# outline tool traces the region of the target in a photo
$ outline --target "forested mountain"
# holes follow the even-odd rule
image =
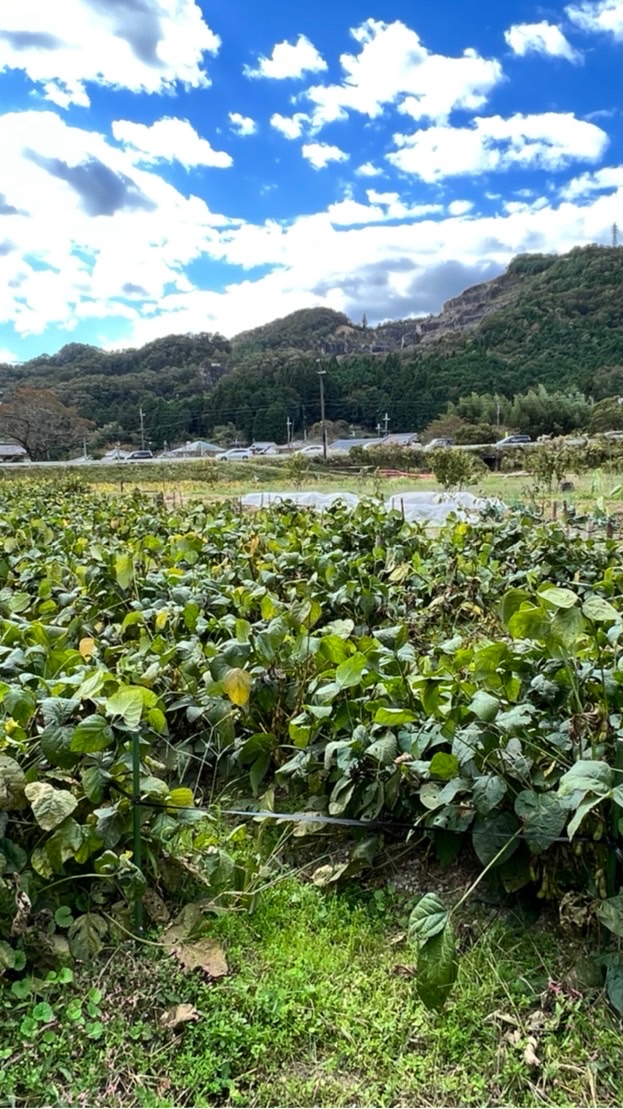
[[[148,435],[155,446],[198,434],[210,435],[218,425],[232,424],[244,438],[285,439],[287,420],[293,421],[296,434],[320,418],[318,375],[319,362],[326,371],[327,418],[374,428],[387,412],[392,430],[420,430],[451,403],[473,392],[511,396],[539,383],[551,389],[578,389],[595,399],[623,391],[623,249],[588,246],[561,256],[521,255],[512,262],[505,274],[450,301],[439,316],[390,322],[374,328],[353,324],[345,315],[325,308],[309,308],[227,340],[218,335],[170,336],[139,349],[110,353],[73,343],[52,356],[44,355],[20,367],[0,366],[0,388],[4,397],[18,384],[50,389],[103,430],[100,439],[136,439],[142,406]]]

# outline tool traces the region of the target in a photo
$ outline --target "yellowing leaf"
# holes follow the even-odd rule
[[[83,659],[88,661],[94,653],[95,647],[95,642],[92,638],[86,637],[80,640],[79,647],[79,652]]]
[[[185,808],[194,806],[194,799],[192,791],[188,788],[184,787],[179,787],[170,791],[168,798],[172,807],[183,807]]]
[[[155,621],[155,627],[157,631],[162,631],[165,627],[167,623],[168,619],[168,613],[165,609],[157,613]]]
[[[227,675],[224,680],[224,689],[231,702],[240,707],[244,707],[249,701],[252,679],[249,673],[239,668],[233,668]]]

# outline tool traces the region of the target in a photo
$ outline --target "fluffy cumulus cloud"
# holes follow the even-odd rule
[[[251,117],[247,117],[237,112],[229,112],[230,129],[236,134],[240,136],[245,137],[255,134],[257,130],[257,124]]]
[[[42,90],[44,96],[64,108],[74,104],[86,107],[90,103],[88,83],[135,92],[160,93],[172,91],[178,83],[190,88],[206,87],[210,82],[204,68],[205,54],[217,54],[221,41],[207,24],[196,0],[63,0],[62,4],[36,0],[2,0],[0,11],[0,72],[19,69]]]
[[[304,113],[297,113],[290,117],[287,117],[279,113],[273,113],[270,119],[270,123],[273,128],[278,131],[286,138],[292,140],[299,138],[303,134],[305,127],[310,121],[308,116]]]
[[[582,55],[569,42],[559,27],[546,21],[535,23],[514,24],[505,33],[505,40],[515,54],[521,57],[530,54],[535,54],[551,57],[559,57],[572,62],[578,62],[582,60]]]
[[[474,118],[470,125],[463,127],[437,126],[415,131],[411,135],[399,134],[393,136],[399,149],[388,155],[388,160],[402,171],[413,174],[427,183],[458,175],[475,175],[517,167],[559,170],[576,161],[596,162],[603,154],[608,144],[608,135],[595,124],[577,119],[572,113],[544,113],[539,115],[515,115],[507,119],[498,116]]]
[[[327,69],[327,64],[318,51],[305,35],[300,35],[294,44],[284,41],[276,44],[270,57],[260,56],[255,67],[247,65],[244,71],[246,76],[252,78],[269,78],[277,80],[301,78],[305,73],[314,73],[323,71]]]
[[[350,32],[359,48],[358,53],[344,53],[340,59],[344,79],[338,84],[314,85],[307,89],[305,96],[311,103],[311,125],[317,130],[334,121],[346,119],[349,113],[356,112],[371,118],[379,117],[386,106],[394,104],[415,119],[443,120],[455,109],[476,110],[485,103],[490,92],[502,80],[503,74],[499,60],[482,58],[474,49],[466,49],[459,58],[430,52],[422,43],[417,33],[398,20],[390,24],[370,18]]]
[[[358,176],[367,177],[371,177],[382,176],[383,170],[376,166],[371,162],[366,162],[359,166],[355,171]]]
[[[229,168],[233,162],[232,158],[227,152],[214,150],[208,140],[201,137],[187,120],[165,117],[151,125],[147,125],[126,120],[117,120],[112,122],[112,131],[115,138],[126,147],[133,152],[137,159],[148,165],[160,162],[176,161],[188,168],[192,166],[205,166],[219,168]]]
[[[349,155],[338,147],[334,145],[320,142],[303,144],[301,151],[304,158],[317,170],[325,168],[330,162],[344,162],[348,160]]]
[[[570,20],[582,30],[589,33],[601,32],[613,35],[618,41],[623,40],[623,0],[600,0],[594,3],[588,2],[567,6],[566,12]]]

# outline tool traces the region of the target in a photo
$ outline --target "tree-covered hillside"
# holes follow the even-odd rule
[[[5,399],[17,384],[49,389],[99,427],[101,441],[119,438],[136,441],[142,406],[148,437],[155,446],[197,435],[211,435],[216,427],[232,424],[243,437],[284,440],[288,421],[293,421],[295,435],[320,419],[318,360],[326,371],[327,418],[372,428],[388,414],[391,430],[420,430],[452,403],[475,392],[513,396],[541,383],[551,390],[575,390],[598,399],[623,390],[623,250],[589,245],[562,256],[522,255],[514,260],[507,273],[452,300],[438,317],[391,322],[375,328],[353,325],[346,316],[325,308],[307,309],[225,341],[220,335],[170,336],[139,349],[109,353],[72,343],[53,356],[44,355],[20,367],[0,366],[0,388]]]

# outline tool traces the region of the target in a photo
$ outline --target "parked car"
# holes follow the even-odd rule
[[[447,437],[439,437],[431,440],[423,449],[426,451],[430,451],[438,449],[450,448],[454,446],[454,439]]]
[[[152,450],[137,450],[130,453],[125,457],[124,462],[130,462],[152,460],[154,457]]]
[[[215,461],[245,461],[253,458],[253,452],[247,448],[232,448],[226,451],[221,452],[215,456]]]
[[[496,448],[501,448],[525,445],[532,442],[531,437],[528,435],[516,433],[517,434],[512,434],[495,443]]]
[[[322,456],[324,452],[323,444],[309,444],[298,451],[296,453],[306,457],[315,456]]]

